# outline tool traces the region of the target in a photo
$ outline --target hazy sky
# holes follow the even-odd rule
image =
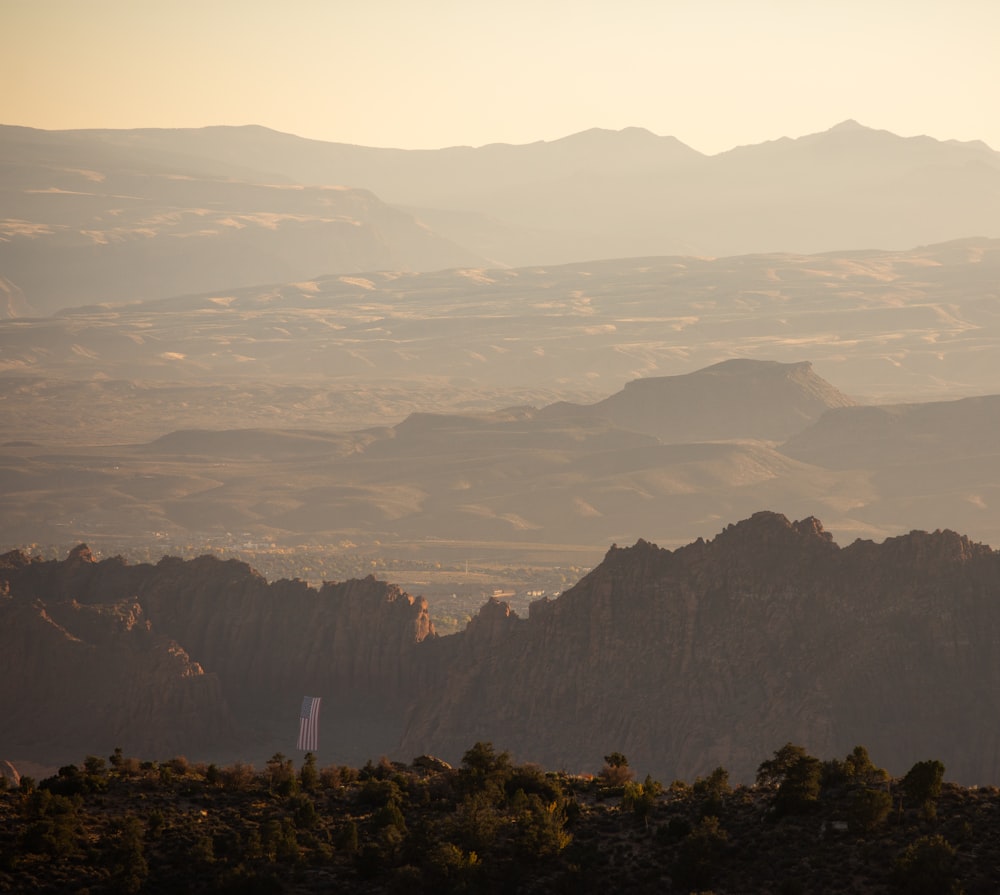
[[[254,123],[316,139],[409,148],[550,140],[592,127],[644,127],[710,153],[749,143],[825,130],[847,117],[906,136],[925,133],[940,139],[981,139],[1000,150],[1000,0],[454,0],[0,0],[0,28],[5,38],[0,63],[0,123],[55,129],[93,127],[173,127]]]

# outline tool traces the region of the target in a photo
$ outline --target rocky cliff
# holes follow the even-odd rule
[[[434,643],[425,685],[440,696],[413,709],[403,741],[404,753],[434,750],[451,759],[473,738],[488,739],[545,766],[594,771],[611,749],[624,752],[636,767],[667,779],[690,779],[723,764],[739,780],[752,780],[757,764],[788,740],[822,755],[844,754],[862,743],[895,773],[903,773],[917,760],[940,757],[954,779],[977,782],[1000,780],[1000,604],[1000,555],[952,532],[914,533],[878,544],[860,541],[840,549],[814,518],[794,523],[775,513],[760,513],[704,541],[671,552],[641,541],[631,548],[611,548],[603,563],[559,599],[532,604],[528,620],[519,620],[490,605],[464,634]]]
[[[13,759],[66,761],[121,745],[134,754],[264,760],[276,751],[293,752],[298,700],[305,693],[324,696],[323,761],[358,762],[384,754],[405,759],[427,752],[454,762],[477,740],[488,740],[522,760],[573,771],[596,771],[609,751],[624,751],[638,772],[690,780],[723,765],[735,780],[751,780],[758,764],[789,740],[821,756],[844,755],[860,743],[897,776],[921,759],[940,758],[958,783],[997,783],[1000,774],[1000,554],[951,531],[915,532],[877,544],[866,540],[839,547],[814,517],[794,522],[776,513],[764,512],[672,552],[641,540],[629,548],[612,547],[598,567],[557,599],[537,601],[521,619],[504,603],[491,599],[460,635],[436,637],[426,601],[373,578],[311,588],[299,581],[267,582],[242,563],[207,558],[131,566],[116,558],[97,562],[83,546],[61,562],[37,562],[17,552],[0,557],[0,667],[5,685],[0,696],[0,753]]]
[[[311,588],[299,580],[269,583],[243,563],[204,557],[188,562],[168,557],[156,565],[129,565],[117,557],[99,562],[81,545],[64,562],[38,562],[16,552],[0,557],[0,663],[5,683],[0,700],[0,714],[6,721],[0,740],[6,754],[59,763],[87,751],[106,751],[117,745],[138,754],[165,757],[174,754],[260,757],[263,742],[288,752],[294,745],[298,702],[304,694],[324,694],[326,712],[365,714],[374,706],[376,727],[399,715],[406,696],[408,653],[418,641],[434,635],[425,603],[373,578]],[[393,742],[399,731],[390,720],[391,734],[382,733],[383,741]]]

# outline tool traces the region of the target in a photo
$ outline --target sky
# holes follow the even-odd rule
[[[258,124],[309,138],[365,145],[420,148],[552,140],[590,128],[642,127],[711,154],[743,145],[823,131],[848,118],[904,136],[926,134],[939,139],[982,140],[999,150],[1000,2],[995,0],[439,0],[0,0],[0,31],[5,37],[0,63],[0,123],[51,129],[161,127]]]

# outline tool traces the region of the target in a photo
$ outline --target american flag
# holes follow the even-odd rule
[[[306,696],[303,700],[300,715],[300,727],[297,749],[305,751],[314,751],[318,749],[319,717],[321,698]]]

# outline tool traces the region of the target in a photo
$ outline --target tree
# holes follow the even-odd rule
[[[460,773],[461,787],[467,792],[484,792],[488,794],[491,801],[500,802],[504,801],[506,784],[512,773],[512,763],[509,753],[505,751],[497,753],[491,742],[478,742],[465,753],[462,760],[463,767]]]
[[[945,767],[939,760],[928,760],[916,763],[903,778],[902,785],[908,801],[915,807],[919,807],[928,819],[934,818],[936,811],[935,801],[940,795]]]
[[[573,837],[565,830],[566,814],[564,805],[558,801],[545,803],[536,795],[527,796],[526,808],[517,819],[517,841],[522,855],[530,859],[538,859],[557,854],[568,845]]]
[[[777,816],[799,813],[809,809],[819,799],[823,770],[823,762],[805,752],[803,747],[788,743],[775,753],[773,759],[764,762],[758,767],[757,784],[767,786],[777,786],[773,807]]]
[[[270,790],[282,796],[290,796],[296,792],[298,784],[294,769],[293,761],[279,752],[272,756],[266,764],[265,769],[267,776]]]
[[[429,850],[425,864],[425,873],[433,891],[464,891],[469,889],[480,866],[476,851],[466,852],[453,843],[445,841],[434,844]]]
[[[496,753],[492,743],[479,741],[463,755],[462,762],[465,769],[473,775],[482,776],[487,776],[495,772],[508,770],[511,765],[509,752]]]
[[[473,791],[464,797],[451,820],[452,837],[468,851],[485,852],[494,840],[502,822],[501,815],[491,798],[481,791]],[[525,804],[528,796],[524,796]]]
[[[124,893],[137,893],[142,887],[148,875],[148,867],[144,854],[144,834],[141,822],[135,817],[129,816],[111,825],[110,861],[113,884],[116,891]]]
[[[604,756],[604,764],[599,774],[600,778],[605,785],[612,787],[623,786],[633,780],[634,775],[624,754],[616,751]]]
[[[706,778],[697,778],[693,786],[693,793],[702,798],[701,812],[703,816],[719,816],[722,810],[724,797],[732,791],[728,781],[728,771],[720,765]]]
[[[116,771],[120,771],[124,763],[124,757],[122,748],[119,746],[115,747],[111,756],[109,756],[108,761],[112,768]]]
[[[628,760],[625,755],[616,751],[604,756],[604,763],[612,768],[624,767],[628,766]]]
[[[882,768],[877,767],[871,760],[865,747],[859,745],[854,748],[850,755],[846,757],[843,765],[845,774],[850,781],[869,784],[873,783],[886,782],[889,778],[888,773]]]
[[[661,790],[657,788],[659,784],[650,785],[648,776],[646,783],[629,782],[624,785],[622,803],[623,810],[632,812],[635,817],[648,825],[648,819],[655,805],[657,796]]]
[[[302,789],[307,792],[312,792],[318,787],[319,781],[319,772],[317,767],[316,758],[312,752],[307,752],[304,758],[299,777],[300,784]]]

